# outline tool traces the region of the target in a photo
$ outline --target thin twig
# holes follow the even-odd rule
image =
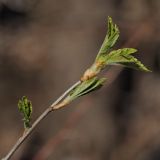
[[[64,135],[67,135],[71,128],[73,128],[79,119],[81,118],[85,111],[86,111],[93,105],[85,105],[85,110],[83,110],[83,104],[81,107],[82,111],[77,110],[72,113],[72,114],[68,116],[68,119],[65,124],[63,128],[51,139],[50,139],[34,157],[33,160],[42,160],[47,159],[52,152],[53,154],[53,152],[58,144],[62,143],[63,139],[64,139]],[[144,37],[146,34],[146,32],[145,27],[149,25],[147,25],[143,23],[137,26],[139,27],[136,28],[139,28],[133,35],[122,47],[130,45],[134,45],[134,47],[137,47],[143,36]],[[115,80],[119,75],[123,69],[123,67],[117,68],[113,67],[112,66],[111,71],[105,73],[105,77],[110,77],[107,82],[106,88],[107,86],[108,88],[110,84],[115,81]],[[70,125],[70,119],[72,119],[72,123]],[[148,28],[147,29],[150,31]],[[73,118],[76,117],[75,119]]]
[[[65,96],[77,86],[82,82],[80,81],[78,81],[74,84],[60,96],[51,106],[52,107],[53,107],[59,103]]]
[[[24,134],[19,138],[15,144],[4,158],[1,159],[3,160],[9,160],[15,152],[26,139],[32,132],[36,127],[48,114],[54,110],[54,106],[58,104],[69,92],[81,83],[81,81],[78,81],[67,90],[50,106],[37,118],[31,127],[32,128],[30,128],[24,132]]]
[[[63,106],[64,105],[57,106],[62,99],[65,98],[66,95],[78,85],[82,82],[80,81],[77,82],[73,85],[65,92],[50,106],[41,114],[29,129],[25,131],[23,135],[21,136],[13,147],[9,152],[4,158],[1,159],[3,160],[7,160],[11,158],[11,157],[19,147],[26,139],[32,132],[41,121],[51,112],[56,109],[60,109],[58,108]],[[92,75],[93,70],[95,71],[95,68],[91,68],[93,69],[92,71],[90,68],[91,73],[90,71],[89,74],[92,74],[90,75],[88,75],[88,72],[87,70],[87,79],[88,77],[91,78],[93,76],[95,76],[98,72],[99,74],[99,71],[95,73]],[[84,79],[86,80],[85,76]]]
[[[82,102],[76,107],[75,111],[71,113],[65,123],[63,128],[56,133],[42,148],[32,159],[35,160],[44,160],[48,158],[51,153],[53,153],[53,152],[57,146],[61,144],[66,136],[67,135],[69,135],[69,132],[76,126],[78,122],[85,114],[91,107],[94,100],[89,97],[88,98],[87,104],[86,101]]]

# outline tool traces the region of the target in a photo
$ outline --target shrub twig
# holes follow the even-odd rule
[[[1,159],[3,160],[7,160],[11,158],[11,157],[19,147],[32,132],[41,121],[50,113],[54,110],[54,106],[56,106],[70,91],[82,82],[78,81],[67,90],[50,106],[37,118],[30,128],[26,129],[22,136],[20,137],[12,148],[7,155],[3,158]]]
[[[61,108],[72,102],[74,100],[81,96],[85,95],[102,87],[104,83],[106,80],[106,78],[99,78],[98,75],[106,66],[115,65],[122,65],[125,67],[127,67],[147,72],[151,70],[149,70],[137,59],[132,55],[137,51],[137,50],[133,48],[124,48],[116,50],[112,50],[112,49],[119,37],[119,30],[116,24],[113,23],[111,17],[108,17],[108,31],[103,43],[93,64],[85,71],[80,80],[73,85],[66,91],[51,105],[42,113],[32,125],[30,125],[30,121],[32,112],[32,106],[30,101],[25,97],[21,98],[23,99],[18,102],[18,107],[24,118],[23,117],[24,125],[24,132],[22,136],[21,136],[13,147],[9,152],[2,160],[8,160],[26,139],[36,127],[47,115],[53,111]]]

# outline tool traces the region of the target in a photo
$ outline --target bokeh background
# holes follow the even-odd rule
[[[77,100],[67,107],[48,116],[37,128],[11,159],[16,160],[112,160],[160,160],[160,26],[160,0],[154,0],[68,0],[64,1],[54,0],[0,0],[0,126],[0,157],[4,156],[21,135],[23,131],[23,126],[22,117],[18,111],[17,106],[18,99],[25,95],[33,102],[33,113],[32,122],[62,93],[70,86],[79,79],[84,71],[93,61],[98,51],[106,33],[106,29],[107,15],[111,16],[120,29],[121,35],[116,47],[135,47],[140,51],[136,56],[154,72],[146,73],[118,67],[113,67],[103,73],[108,79],[107,85],[100,90],[87,96]]]

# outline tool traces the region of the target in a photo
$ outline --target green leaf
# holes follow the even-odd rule
[[[126,48],[115,50],[112,51],[112,48],[115,44],[119,37],[119,30],[116,24],[114,24],[111,17],[108,17],[108,31],[103,43],[93,64],[86,70],[81,78],[81,81],[85,81],[97,76],[101,71],[103,69],[108,65],[118,65],[116,64],[122,65],[126,67],[133,68],[139,70],[149,72],[147,71],[151,71],[146,67],[137,59],[133,56],[131,55],[137,51],[137,50],[133,48]]]
[[[102,57],[101,56],[101,60],[105,61],[105,65],[113,65],[120,64],[125,66],[126,67],[133,68],[139,70],[149,72],[147,71],[151,71],[145,67],[140,61],[133,56],[131,54],[135,53],[137,50],[133,48],[124,48],[122,49],[115,50],[111,52],[106,56]]]
[[[116,24],[114,24],[111,17],[108,17],[108,29],[107,34],[102,45],[96,58],[96,60],[99,59],[100,56],[106,54],[108,54],[109,53],[111,49],[114,45],[119,37],[119,30]]]
[[[70,102],[79,97],[87,94],[98,89],[102,87],[106,79],[104,78],[98,79],[100,78],[95,77],[94,78],[84,81],[73,90],[72,91],[69,95],[65,100]]]
[[[28,100],[27,97],[23,96],[21,100],[18,101],[18,108],[20,112],[21,112],[23,116],[24,126],[26,128],[30,128],[30,123],[32,111],[32,106],[31,101]]]

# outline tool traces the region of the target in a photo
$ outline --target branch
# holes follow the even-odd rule
[[[116,50],[112,50],[113,47],[117,40],[119,36],[119,30],[117,26],[113,23],[111,18],[109,16],[108,25],[108,31],[105,39],[102,45],[94,62],[85,72],[81,78],[81,79],[82,80],[77,82],[73,85],[65,92],[51,105],[43,112],[33,124],[30,128],[30,119],[32,111],[32,107],[31,102],[26,99],[26,97],[24,97],[20,100],[18,104],[20,112],[23,114],[24,118],[24,122],[25,130],[24,134],[20,137],[16,143],[6,156],[1,160],[8,160],[31,133],[42,120],[51,112],[65,106],[70,103],[74,100],[81,96],[85,95],[102,87],[106,79],[97,77],[98,74],[105,68],[111,65],[119,64],[125,66],[123,67],[128,67],[143,71],[150,71],[137,59],[133,56],[131,54],[135,53],[136,50],[132,48],[125,48]]]
[[[9,160],[11,157],[20,146],[32,132],[43,119],[51,112],[55,110],[54,107],[55,106],[62,100],[63,100],[68,93],[81,83],[81,81],[78,81],[67,90],[53,103],[41,114],[33,124],[31,127],[32,128],[27,129],[24,133],[17,141],[15,144],[4,158],[1,159],[4,160]]]

